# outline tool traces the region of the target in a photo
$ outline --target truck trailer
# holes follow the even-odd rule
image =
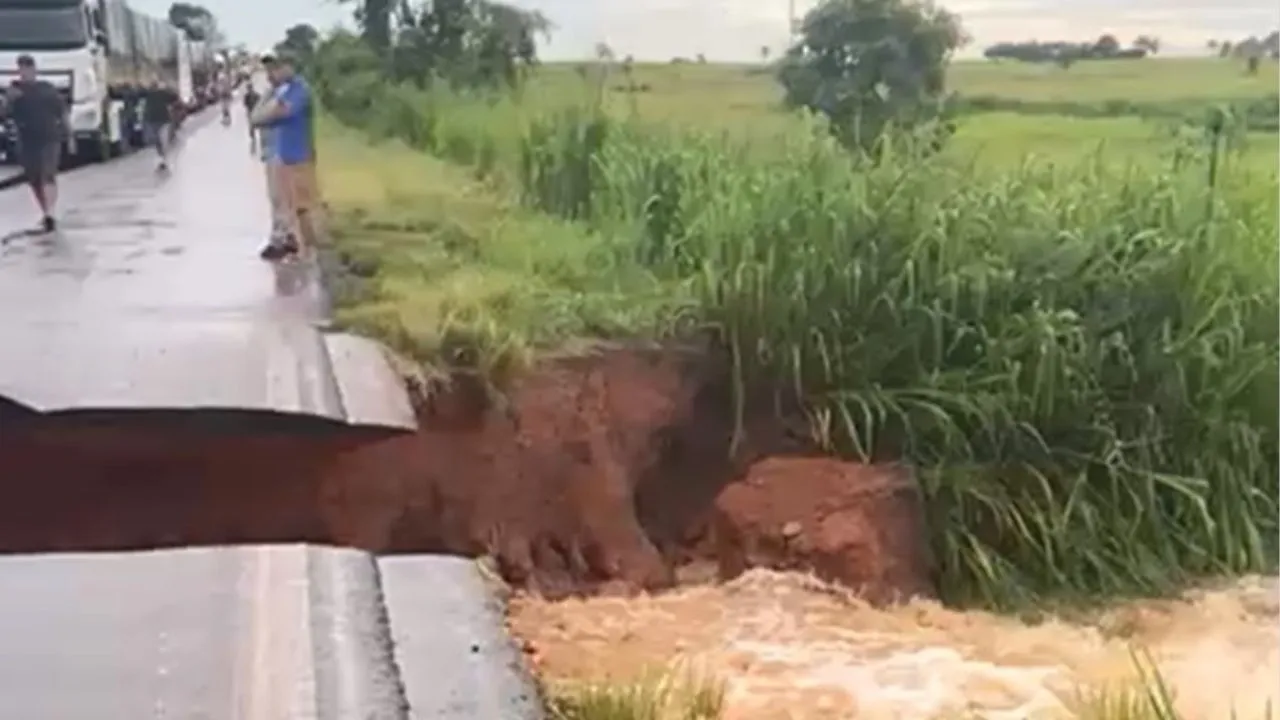
[[[151,80],[159,80],[178,90],[184,100],[194,99],[198,87],[194,79],[210,72],[214,54],[207,44],[188,41],[184,33],[164,20],[136,11],[123,0],[0,0],[0,86],[7,87],[17,76],[16,59],[24,54],[34,57],[40,77],[58,88],[69,106],[69,151],[84,161],[102,161],[142,146],[140,111],[143,89]],[[11,127],[0,133],[0,154],[11,158],[15,139]]]

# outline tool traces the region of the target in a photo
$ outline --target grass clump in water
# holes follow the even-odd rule
[[[564,686],[552,692],[548,704],[549,720],[721,720],[724,710],[724,689],[721,684],[698,675],[673,672],[652,676],[628,683],[582,683]]]

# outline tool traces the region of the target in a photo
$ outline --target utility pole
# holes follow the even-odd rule
[[[796,15],[796,0],[788,0],[789,5],[788,18],[789,26],[788,31],[790,40],[794,41],[799,32],[798,21]]]

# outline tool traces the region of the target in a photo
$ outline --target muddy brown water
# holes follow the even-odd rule
[[[1142,648],[1174,690],[1178,709],[1190,720],[1263,720],[1270,704],[1280,703],[1280,598],[1276,578],[1253,577],[1189,593],[1182,600],[1130,602],[1107,609],[1086,623],[1054,620],[1031,625],[1006,616],[951,610],[929,600],[878,610],[841,591],[801,574],[754,570],[730,583],[700,585],[640,598],[596,598],[550,602],[525,595],[512,601],[510,625],[531,652],[541,675],[552,683],[642,679],[669,667],[719,679],[726,687],[727,720],[887,720],[967,717],[994,720],[1034,720],[1078,717],[1079,702],[1102,689],[1120,690],[1136,688],[1135,648]]]

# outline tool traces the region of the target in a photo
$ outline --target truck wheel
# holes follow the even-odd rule
[[[104,134],[98,133],[92,136],[82,139],[78,138],[75,142],[75,156],[81,161],[87,163],[100,163],[109,160],[111,156],[110,143]]]

